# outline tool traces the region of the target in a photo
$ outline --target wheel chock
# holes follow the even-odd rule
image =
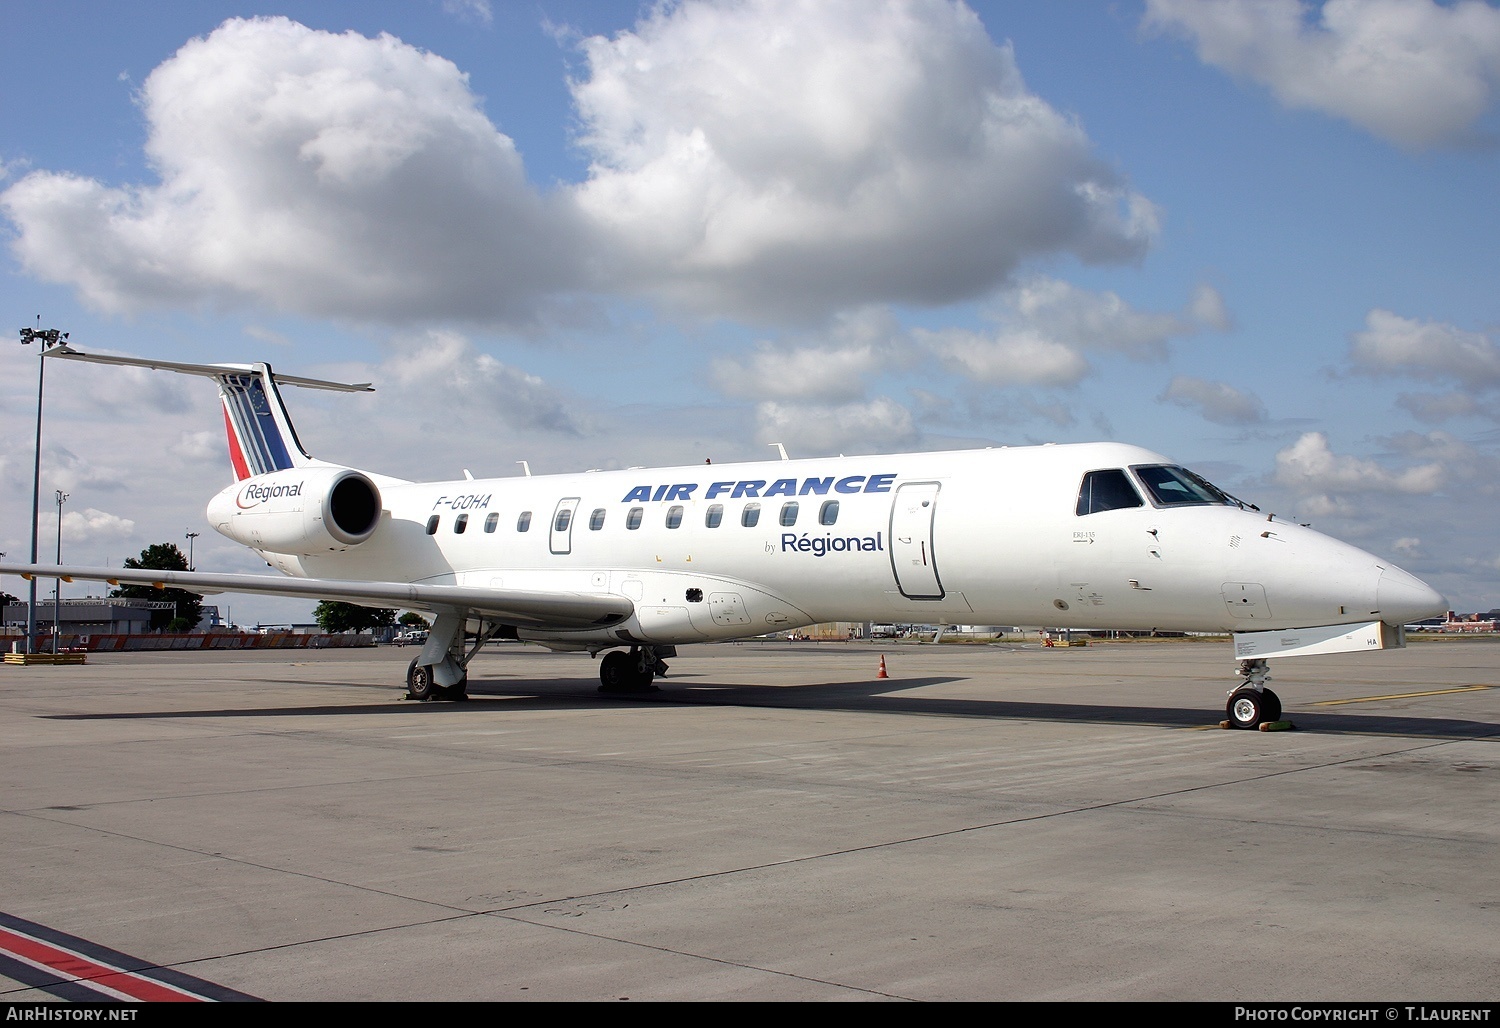
[[[1263,732],[1284,731],[1294,730],[1295,726],[1290,720],[1279,720],[1270,722],[1262,722],[1258,727],[1259,731]]]

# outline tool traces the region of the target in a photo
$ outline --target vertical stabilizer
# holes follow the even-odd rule
[[[268,363],[255,363],[249,371],[224,373],[218,377],[231,461],[238,479],[306,465],[313,460],[302,447],[278,391],[274,375]]]

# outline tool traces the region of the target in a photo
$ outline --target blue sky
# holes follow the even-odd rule
[[[758,458],[779,441],[795,456],[1112,438],[1148,446],[1201,471],[1237,495],[1394,559],[1470,610],[1500,606],[1500,546],[1491,512],[1500,483],[1500,306],[1496,290],[1500,220],[1500,7],[1478,0],[1164,0],[1055,4],[929,0],[757,0],[649,5],[574,2],[62,3],[0,5],[14,72],[0,83],[0,303],[14,326],[59,327],[81,348],[193,361],[266,359],[287,372],[374,380],[373,396],[288,393],[303,441],[319,456],[409,478],[542,472]],[[202,505],[229,478],[213,390],[171,376],[49,365],[41,551],[56,546],[55,489],[64,489],[64,559],[109,564],[194,530],[199,568],[256,571],[255,557],[206,529]],[[36,358],[13,337],[0,352],[0,551],[27,552]],[[230,597],[237,621],[305,619],[305,603]]]

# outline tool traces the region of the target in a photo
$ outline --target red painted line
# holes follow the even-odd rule
[[[92,960],[78,953],[5,928],[0,928],[0,951],[32,964],[45,967],[66,978],[102,988],[127,999],[145,1002],[204,1002],[205,998],[137,974]]]

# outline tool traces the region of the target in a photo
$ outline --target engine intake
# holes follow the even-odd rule
[[[375,531],[383,509],[379,489],[366,475],[348,468],[295,468],[246,479],[222,491],[208,504],[208,519],[218,532],[239,543],[275,553],[308,556],[347,549],[367,540]]]

